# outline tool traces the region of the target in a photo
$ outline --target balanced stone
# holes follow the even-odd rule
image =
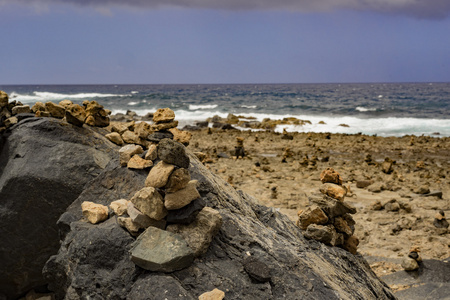
[[[192,137],[192,133],[191,133],[187,131],[180,130],[177,128],[173,128],[168,130],[173,134],[173,140],[174,140],[186,146],[188,146]]]
[[[168,193],[165,195],[164,202],[165,207],[169,210],[179,209],[189,204],[195,199],[201,197],[196,188],[197,184],[197,180],[191,180],[184,189],[179,190],[174,193]]]
[[[151,126],[152,131],[158,131],[170,129],[175,128],[178,126],[178,121],[172,121],[170,122],[164,123],[160,123],[152,125]]]
[[[167,215],[167,211],[164,205],[162,196],[157,192],[155,188],[151,187],[145,187],[139,191],[135,193],[135,194],[130,201],[134,204],[137,209],[151,218],[157,220],[161,220]]]
[[[320,175],[320,179],[322,182],[323,183],[334,183],[339,185],[343,185],[342,184],[343,181],[341,176],[332,168],[328,168],[323,171],[322,171]]]
[[[158,220],[153,219],[144,214],[135,207],[131,201],[127,205],[127,210],[128,214],[133,222],[140,228],[145,229],[151,226],[163,229],[165,228],[166,223],[164,219]]]
[[[128,130],[133,131],[135,127],[135,123],[136,122],[132,121],[127,123],[119,122],[114,122],[111,127],[111,131],[114,132],[118,132],[116,133],[122,134]]]
[[[171,272],[185,268],[191,265],[194,257],[193,252],[188,246],[185,240],[180,235],[153,227],[148,227],[136,240],[133,244],[131,251],[131,260],[138,266],[144,269],[156,272]]]
[[[157,145],[155,144],[150,144],[148,148],[147,153],[146,153],[144,158],[148,160],[152,160],[153,161],[157,159]]]
[[[187,205],[186,206],[176,210],[169,210],[166,219],[168,223],[184,224],[188,224],[194,221],[200,211],[206,206],[206,202],[201,198],[197,198]]]
[[[127,167],[130,169],[142,169],[149,168],[153,166],[153,162],[151,160],[147,160],[140,157],[139,155],[135,154],[128,162]]]
[[[219,212],[209,207],[204,207],[197,216],[195,220],[190,225],[176,224],[167,226],[167,231],[178,233],[184,238],[189,246],[194,252],[194,256],[197,257],[203,254],[207,251],[210,244],[213,238],[218,232],[222,225],[222,218]]]
[[[169,108],[159,108],[153,115],[153,121],[156,123],[165,123],[173,121],[175,117],[175,115],[174,111]]]
[[[37,102],[31,107],[31,111],[34,113],[36,113],[38,111],[46,111],[46,107],[44,103],[42,102]],[[64,118],[64,115],[63,116]]]
[[[126,213],[127,211],[127,206],[129,202],[128,200],[124,199],[120,199],[112,202],[111,203],[109,206],[114,212],[116,215],[120,216]]]
[[[188,170],[183,168],[179,168],[172,172],[165,187],[166,192],[169,193],[173,193],[186,187],[189,182],[191,179],[190,174]]]
[[[135,134],[136,134],[141,138],[145,139],[155,130],[152,130],[151,125],[146,122],[141,122],[137,124],[136,123],[134,130]]]
[[[347,236],[351,236],[353,233],[353,231],[351,227],[350,227],[345,219],[341,217],[338,217],[334,219],[334,223],[333,224],[338,233],[339,231]]]
[[[329,225],[327,226],[314,224],[310,224],[305,232],[303,233],[305,237],[309,239],[313,239],[326,244],[330,245],[334,245],[337,235],[335,230],[333,226]]]
[[[169,177],[173,171],[175,167],[174,165],[163,162],[165,161],[161,161],[155,165],[150,171],[147,177],[145,182],[145,186],[150,187],[161,188],[165,186],[167,184]]]
[[[50,102],[46,102],[45,105],[46,110],[49,111],[53,118],[64,118],[65,114],[65,109],[63,106],[55,104],[56,103]]]
[[[67,122],[80,127],[83,125],[86,118],[86,113],[84,109],[84,108],[77,104],[72,104],[66,108],[65,115]]]
[[[92,224],[96,224],[105,220],[108,218],[108,207],[105,206],[100,204],[96,204],[92,202],[90,202],[86,201],[81,204],[83,216]]]
[[[337,200],[325,195],[313,195],[308,198],[311,204],[315,204],[321,208],[326,214],[329,218],[333,218],[347,214],[347,213],[354,214],[356,213],[356,208],[345,202]]]
[[[147,137],[148,140],[155,143],[159,143],[161,140],[166,139],[173,139],[173,135],[171,132],[165,131],[159,131],[151,134]]]
[[[119,150],[119,152],[120,164],[123,166],[127,166],[128,163],[132,156],[136,154],[140,154],[144,152],[143,148],[142,147],[138,145],[131,144],[123,147]]]
[[[115,132],[111,132],[113,133],[106,134],[105,137],[112,142],[117,145],[121,146],[125,143],[124,142],[122,138],[119,133]]]
[[[356,236],[352,235],[344,240],[344,242],[342,248],[353,254],[356,254],[357,252],[357,247],[359,244],[359,240]]]
[[[332,183],[325,183],[324,185],[320,187],[320,192],[333,198],[342,201],[344,200],[345,196],[347,193],[347,189],[344,187],[343,186]]]
[[[137,236],[140,229],[141,229],[139,225],[137,223],[133,222],[131,218],[129,217],[118,217],[117,220],[117,224],[118,222],[119,226],[123,227],[129,231],[133,236]]]
[[[171,164],[175,165],[181,168],[185,168],[185,169],[189,168],[190,160],[186,153],[185,148],[183,145],[170,139],[164,139],[160,141],[157,147],[158,149],[158,157],[165,162]]]
[[[328,222],[328,218],[321,208],[320,209],[317,205],[313,205],[298,213],[299,218],[297,224],[301,229],[306,230],[307,227],[311,224],[315,224],[322,225],[327,223]]]
[[[405,271],[413,271],[418,269],[419,267],[418,263],[416,260],[409,257],[404,257],[401,263],[401,265]]]

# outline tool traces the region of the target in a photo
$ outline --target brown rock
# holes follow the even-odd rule
[[[136,154],[128,161],[127,166],[130,169],[142,169],[149,168],[153,166],[153,162],[150,160],[146,160],[140,157],[140,156]]]
[[[91,126],[100,127],[106,127],[108,126],[110,121],[108,117],[97,115],[88,115],[85,121],[85,123]]]
[[[135,193],[135,194],[130,201],[132,202],[137,209],[146,215],[153,219],[157,220],[161,220],[167,215],[167,211],[164,205],[162,196],[157,192],[155,188],[151,187],[145,187],[139,191]]]
[[[52,102],[46,102],[45,105],[46,110],[50,112],[51,116],[55,118],[64,118],[65,114],[65,108]]]
[[[418,269],[419,267],[418,263],[416,260],[409,257],[404,257],[401,263],[401,265],[405,271],[413,271]]]
[[[190,174],[188,170],[183,168],[179,168],[172,172],[165,187],[166,192],[169,193],[173,193],[186,187],[189,182],[191,179]]]
[[[333,224],[334,225],[336,230],[341,233],[345,234],[347,236],[351,236],[353,233],[353,231],[347,223],[347,222],[344,218],[340,217],[336,217]]]
[[[118,217],[117,219],[117,223],[122,227],[128,230],[133,236],[137,236],[140,229],[140,226],[134,222],[132,221],[130,217]]]
[[[356,183],[356,187],[359,188],[365,188],[369,186],[373,183],[373,180],[358,180]]]
[[[168,193],[165,195],[165,199],[164,203],[165,207],[169,210],[173,210],[181,208],[187,205],[192,201],[200,196],[196,188],[197,180],[191,180],[185,188],[178,191],[174,193]]]
[[[173,121],[165,123],[160,123],[151,125],[151,129],[154,131],[159,131],[166,130],[170,129],[175,128],[178,126],[178,121]]]
[[[156,123],[165,123],[173,121],[175,117],[175,113],[169,108],[159,108],[153,115],[153,121]]]
[[[122,138],[119,133],[115,132],[111,132],[113,133],[106,134],[105,137],[112,142],[117,145],[121,146],[125,143],[124,142]]]
[[[133,132],[129,130],[127,130],[122,134],[122,138],[125,143],[132,144],[141,144],[141,140],[138,135]]]
[[[308,239],[313,239],[328,245],[335,245],[337,237],[337,233],[332,225],[323,226],[325,225],[310,224],[307,229],[303,233],[304,237]]]
[[[153,144],[149,145],[147,152],[145,156],[145,159],[154,161],[155,160],[156,160],[158,156],[157,155],[157,146],[156,144]]]
[[[344,186],[331,183],[326,183],[320,187],[320,192],[333,198],[342,201],[344,200],[346,193],[347,195],[347,190]]]
[[[323,183],[334,183],[341,186],[343,181],[341,176],[332,168],[327,168],[326,170],[322,171],[320,175],[320,179],[322,182]]]
[[[309,225],[311,224],[315,224],[322,225],[327,223],[328,222],[328,218],[324,212],[318,206],[314,205],[313,205],[300,212],[299,212],[298,216],[299,218],[297,224],[297,226],[304,230],[306,230]]]
[[[92,202],[84,201],[81,205],[83,215],[90,223],[95,224],[96,224],[105,220],[108,218],[108,207],[105,206],[100,204],[96,204]]]
[[[77,104],[72,104],[66,108],[65,115],[67,122],[80,127],[83,125],[86,118],[86,113],[84,109],[84,108]]]
[[[143,148],[141,146],[137,145],[130,144],[123,147],[119,150],[120,164],[123,166],[127,166],[128,163],[132,156],[136,154],[140,154],[144,152]]]
[[[169,177],[173,171],[175,167],[174,165],[168,164],[162,161],[161,161],[153,167],[150,171],[147,177],[145,182],[145,186],[150,187],[161,188],[165,186],[167,184]]]
[[[127,212],[131,219],[134,223],[136,225],[141,229],[145,229],[151,226],[156,227],[161,229],[165,229],[166,222],[164,219],[158,220],[153,219],[144,214],[135,207],[132,202],[128,202],[127,207]]]
[[[38,111],[40,110],[36,111],[35,116],[38,117],[51,117],[51,116],[50,112],[46,111]]]
[[[353,235],[344,240],[343,249],[344,249],[353,254],[356,254],[357,252],[357,247],[359,244],[359,239]]]
[[[34,113],[36,113],[38,111],[46,111],[46,107],[44,103],[42,102],[37,102],[31,107],[31,111]]]
[[[370,206],[372,210],[378,211],[382,209],[383,209],[383,207],[380,201],[378,200],[374,200],[376,201],[372,202],[371,206]]]
[[[413,192],[417,194],[426,194],[430,193],[430,190],[428,186],[427,185],[424,185],[420,186],[414,189]]]
[[[188,146],[192,137],[192,133],[185,131],[180,130],[177,128],[173,128],[168,130],[174,135],[173,139],[178,142],[184,144],[182,145]]]
[[[200,295],[198,299],[201,300],[220,300],[224,299],[225,295],[226,294],[222,291],[216,288],[215,289],[209,292],[206,292]]]
[[[74,103],[70,100],[65,99],[67,100],[63,100],[59,102],[59,105],[65,108],[65,109],[69,106],[73,104]]]
[[[29,105],[16,105],[18,106],[14,106],[11,111],[13,116],[21,113],[30,113],[31,111]]]
[[[190,248],[194,251],[194,257],[197,257],[207,252],[209,246],[213,238],[218,232],[222,224],[222,218],[219,212],[209,207],[204,207],[199,213],[194,221],[188,225],[180,224],[175,224],[167,226],[167,231],[177,233],[181,235],[187,243]]]
[[[0,90],[0,108],[2,108],[8,106],[9,98],[8,94],[5,92]]]
[[[111,125],[111,130],[112,132],[116,132],[122,135],[126,130],[134,131],[135,125],[135,121],[132,121],[127,123],[119,122],[113,122]]]
[[[18,118],[16,117],[11,117],[9,118],[4,121],[4,125],[8,128],[18,123]]]
[[[143,121],[135,125],[134,132],[137,136],[143,139],[145,139],[155,130],[152,130],[151,125],[146,122]]]
[[[386,158],[384,162],[383,161],[381,168],[382,166],[382,172],[387,174],[391,174],[393,171],[393,166],[395,162],[396,161],[393,161],[388,158]]]
[[[128,200],[124,199],[118,199],[120,200],[113,201],[109,206],[114,212],[116,215],[120,216],[126,213],[127,211],[127,206],[129,202]]]

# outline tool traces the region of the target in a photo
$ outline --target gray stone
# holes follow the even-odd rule
[[[182,144],[174,141],[170,139],[162,139],[157,146],[158,150],[158,157],[165,162],[185,169],[189,168],[189,164],[190,160],[186,153],[185,148]]]
[[[337,235],[336,237],[336,232],[332,226],[326,226],[322,225],[310,224],[307,229],[304,233],[304,236],[309,239],[313,239],[326,244],[330,245],[334,245]]]
[[[356,213],[356,209],[348,203],[334,199],[325,195],[319,195],[313,194],[308,198],[311,204],[314,204],[320,207],[326,214],[329,218],[333,218],[347,214],[347,213],[354,214]]]
[[[137,265],[143,269],[158,272],[171,272],[185,268],[191,265],[194,257],[192,251],[188,246],[185,240],[179,235],[153,227],[148,227],[137,239],[133,244],[131,251],[131,260]]]
[[[155,143],[159,143],[161,140],[166,139],[173,139],[173,137],[174,137],[172,133],[167,131],[159,131],[151,134],[147,137],[147,141],[148,140]]]
[[[243,261],[243,265],[245,270],[249,275],[251,278],[259,282],[266,282],[270,280],[271,279],[270,270],[268,266],[263,262],[259,260],[253,256],[247,256]]]
[[[149,217],[141,212],[134,206],[132,202],[129,202],[127,206],[127,210],[128,214],[133,222],[141,229],[145,229],[151,226],[163,229],[165,228],[166,221],[164,219],[158,220],[153,219]]]
[[[166,217],[167,223],[180,224],[188,224],[194,221],[200,211],[205,207],[206,203],[202,198],[197,198],[190,203],[184,207],[176,210],[169,210]]]
[[[128,300],[155,300],[168,299],[197,300],[197,298],[193,297],[180,283],[176,278],[170,276],[164,275],[145,274],[145,275],[141,277],[135,282],[126,298]]]

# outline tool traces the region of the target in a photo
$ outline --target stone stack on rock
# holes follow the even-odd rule
[[[28,105],[24,105],[20,102],[16,101],[9,101],[9,97],[7,93],[3,91],[0,91],[0,133],[4,132],[8,128],[17,123],[22,118],[27,114],[30,113],[30,108]]]
[[[418,269],[419,268],[419,264],[422,260],[422,259],[420,255],[420,250],[418,247],[414,246],[410,249],[410,251],[407,257],[406,257],[402,260],[401,265],[404,269],[406,271],[413,271]]]
[[[356,255],[359,239],[353,235],[355,228],[355,222],[350,214],[356,214],[356,209],[352,206],[344,201],[347,190],[342,184],[342,178],[333,168],[328,168],[319,175],[323,185],[320,189],[321,194],[314,194],[309,197],[310,206],[305,209],[298,212],[298,217],[297,226],[303,230],[303,235],[307,238],[319,241],[328,245],[340,247]]]
[[[131,259],[137,265],[147,270],[154,271],[170,272],[188,267],[196,257],[200,256],[206,252],[214,236],[219,230],[222,224],[222,218],[218,211],[205,206],[205,202],[201,197],[197,189],[197,180],[192,180],[189,172],[190,160],[183,145],[173,140],[173,136],[168,130],[175,128],[177,122],[173,121],[175,114],[169,109],[157,110],[154,116],[155,125],[148,124],[140,127],[135,126],[135,132],[144,132],[153,131],[149,138],[150,143],[146,154],[140,145],[129,144],[121,148],[119,152],[121,165],[129,168],[138,169],[151,168],[145,181],[145,187],[135,193],[130,200],[122,199],[112,202],[110,207],[117,216],[117,222],[134,236],[138,237],[131,250]],[[99,218],[96,213],[99,208],[95,207],[89,215],[85,207],[93,205],[89,203],[83,203],[83,213],[91,223],[95,224]]]

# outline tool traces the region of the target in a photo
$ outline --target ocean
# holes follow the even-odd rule
[[[174,110],[181,127],[217,115],[225,118],[229,113],[255,118],[261,122],[264,118],[279,119],[287,117],[295,117],[302,120],[308,120],[312,123],[304,126],[292,125],[280,125],[275,130],[279,132],[283,130],[302,132],[322,132],[354,134],[359,133],[371,135],[387,136],[422,135],[444,137],[450,137],[450,83],[359,83],[355,84],[241,84],[157,85],[0,85],[0,89],[8,93],[11,100],[16,100],[26,104],[51,101],[56,103],[64,99],[69,99],[77,103],[87,100],[95,100],[114,113],[124,113],[129,109],[141,115],[154,111],[158,108],[168,107]],[[321,120],[326,124],[318,124]],[[345,123],[348,127],[340,126]]]

